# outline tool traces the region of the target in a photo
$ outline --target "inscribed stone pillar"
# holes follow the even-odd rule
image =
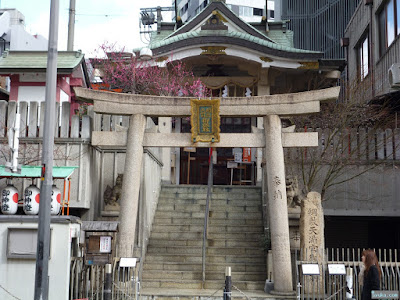
[[[301,202],[300,234],[301,243],[301,247],[303,251],[303,255],[302,259],[311,262],[318,262],[321,258],[322,252],[324,248],[324,218],[322,206],[321,201],[321,195],[316,192],[309,192],[306,199]]]
[[[300,242],[302,253],[302,260],[311,263],[318,263],[320,266],[320,274],[322,274],[321,265],[323,262],[324,240],[324,216],[321,201],[321,195],[316,192],[309,192],[306,199],[301,202],[300,231]],[[319,279],[320,286],[307,281],[305,284],[305,289],[306,293],[314,293],[318,291],[322,291],[322,278]]]
[[[266,143],[266,162],[268,186],[268,196],[271,239],[273,262],[274,289],[273,293],[278,294],[293,294],[291,261],[288,216],[286,190],[285,175],[284,158],[282,142],[282,136],[281,121],[278,115],[269,115],[264,118],[264,123]]]
[[[121,198],[119,219],[120,223],[119,228],[118,255],[121,257],[132,257],[134,245],[136,229],[137,218],[139,199],[139,192],[141,179],[141,175],[143,155],[143,142],[146,120],[144,115],[137,114],[130,117],[130,122],[128,131],[126,156],[125,160],[124,177],[122,188],[122,194]]]

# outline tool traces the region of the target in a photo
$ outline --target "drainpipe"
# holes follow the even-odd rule
[[[372,25],[373,21],[373,1],[367,1],[368,5],[370,9],[370,28],[369,32],[370,46],[369,44],[370,50],[370,59],[369,59],[371,75],[371,88],[372,98],[376,97],[375,96],[375,92],[374,63],[375,59],[374,58],[374,47],[375,49],[374,36],[373,31],[374,29]]]

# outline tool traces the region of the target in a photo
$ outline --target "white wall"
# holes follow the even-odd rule
[[[8,259],[6,256],[8,228],[37,228],[37,218],[33,219],[32,217],[22,216],[18,216],[11,218],[4,216],[0,216],[0,249],[2,254],[0,257],[0,283],[3,288],[19,299],[33,299],[34,294],[35,276],[35,269],[36,263],[35,259]],[[49,299],[67,300],[69,293],[69,284],[71,245],[72,237],[79,237],[80,229],[80,224],[74,223],[51,223],[51,244],[49,266]],[[0,299],[15,299],[6,293],[4,290],[0,289]]]
[[[69,102],[70,98],[63,90],[60,90],[60,102]]]
[[[41,102],[45,101],[45,86],[19,86],[18,89],[18,102],[24,102],[22,101],[29,102]]]

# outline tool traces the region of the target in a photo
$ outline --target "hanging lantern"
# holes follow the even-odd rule
[[[18,208],[18,197],[19,199],[18,191],[12,184],[8,184],[2,191],[1,196],[1,211],[3,214],[12,215],[16,213]]]
[[[23,210],[24,210],[25,214],[30,215],[37,215],[39,211],[40,191],[34,184],[31,185],[25,189],[25,194]]]
[[[51,215],[56,215],[60,212],[61,204],[61,194],[60,190],[55,186],[57,185],[53,185],[52,187],[51,206]]]

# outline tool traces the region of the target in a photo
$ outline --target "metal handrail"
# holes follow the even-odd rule
[[[204,286],[205,280],[206,257],[206,248],[207,236],[208,226],[209,206],[212,192],[213,178],[213,170],[212,153],[212,149],[211,152],[209,162],[208,180],[207,189],[206,207],[205,214],[204,222],[203,237],[202,258],[202,280]]]

